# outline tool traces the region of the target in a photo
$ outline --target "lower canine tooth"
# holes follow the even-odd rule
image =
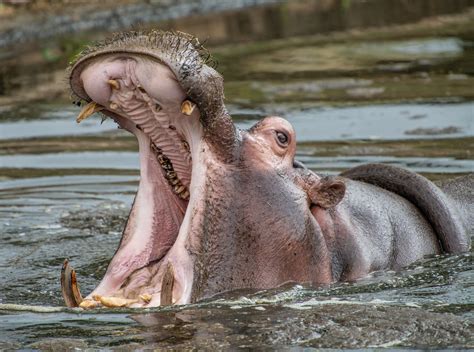
[[[185,115],[190,116],[196,106],[197,105],[188,100],[185,100],[181,105],[181,112]]]
[[[89,117],[95,113],[104,109],[104,107],[94,102],[90,102],[85,106],[84,107],[79,114],[76,119],[76,122],[79,123]]]
[[[68,260],[66,259],[63,264],[61,272],[61,289],[63,297],[67,306],[70,307],[77,307],[83,300],[78,286],[75,272],[73,268],[69,264]]]

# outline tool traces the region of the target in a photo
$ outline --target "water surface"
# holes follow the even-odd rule
[[[270,290],[231,292],[195,305],[144,310],[100,310],[88,312],[64,308],[59,288],[60,269],[64,258],[69,258],[77,271],[83,294],[95,288],[116,248],[138,184],[137,146],[134,139],[108,120],[101,124],[98,116],[77,125],[74,119],[79,109],[61,96],[56,99],[35,92],[36,100],[18,101],[25,86],[40,86],[48,70],[65,69],[60,61],[34,69],[45,70],[40,77],[17,63],[16,69],[3,76],[1,93],[0,132],[0,348],[60,349],[111,348],[117,347],[140,348],[198,349],[311,347],[348,348],[387,347],[435,348],[473,348],[472,319],[474,276],[472,253],[425,258],[400,272],[382,271],[353,283],[340,283],[326,287],[292,284]],[[210,30],[207,16],[172,21],[160,25],[196,32],[204,38],[215,33],[216,38],[211,43],[226,81],[227,102],[238,127],[247,128],[265,115],[276,114],[286,117],[295,127],[298,141],[297,158],[318,172],[334,174],[362,163],[379,162],[402,166],[440,180],[474,171],[473,34],[457,9],[445,5],[429,8],[413,2],[414,17],[392,11],[389,21],[378,6],[366,7],[363,2],[343,1],[342,9],[329,1],[326,9],[317,1],[270,5],[216,17],[216,25],[231,18],[227,31]],[[391,28],[384,26],[418,20],[437,11],[455,16],[433,32],[433,24]],[[361,32],[344,31],[356,28]],[[229,38],[238,43],[229,45]]]

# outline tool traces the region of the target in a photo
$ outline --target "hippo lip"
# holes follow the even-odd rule
[[[101,282],[84,300],[78,291],[74,272],[66,262],[62,274],[63,295],[68,306],[95,307],[100,304],[107,306],[126,306],[137,307],[190,302],[192,279],[192,265],[189,253],[185,248],[185,238],[188,231],[183,224],[191,202],[196,191],[191,181],[193,171],[200,168],[198,161],[203,145],[203,130],[199,120],[200,114],[194,103],[187,98],[173,77],[163,78],[164,85],[176,90],[173,94],[185,98],[180,101],[162,100],[155,98],[140,81],[141,71],[157,66],[159,70],[166,71],[162,64],[152,60],[130,56],[117,58],[106,57],[82,69],[80,90],[90,93],[89,101],[77,118],[78,123],[97,111],[111,118],[122,128],[134,134],[138,139],[140,164],[140,181],[136,197],[119,246],[111,261]],[[116,69],[122,72],[114,77],[96,77],[104,65],[110,70]],[[72,84],[73,92],[77,88]],[[104,96],[103,90],[109,91]]]

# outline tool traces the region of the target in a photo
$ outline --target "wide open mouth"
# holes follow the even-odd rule
[[[197,106],[188,98],[173,73],[166,65],[152,57],[137,54],[115,53],[94,58],[72,70],[71,87],[76,94],[89,102],[78,115],[78,123],[97,111],[112,118],[117,124],[135,135],[139,145],[140,169],[140,181],[138,191],[118,248],[107,269],[105,276],[95,290],[83,300],[78,292],[75,281],[75,274],[66,262],[63,269],[62,278],[63,295],[68,306],[96,307],[101,305],[114,307],[119,306],[141,307],[190,302],[192,279],[192,269],[191,260],[185,247],[190,215],[186,213],[198,188],[191,175],[200,169],[200,152],[203,147],[203,131]]]

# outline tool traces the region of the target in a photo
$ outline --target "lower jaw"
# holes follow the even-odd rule
[[[87,296],[80,306],[84,308],[94,308],[102,306],[111,307],[153,307],[162,305],[181,304],[191,303],[193,278],[193,261],[187,249],[188,236],[190,232],[192,219],[192,210],[198,202],[197,196],[193,197],[192,192],[188,205],[184,205],[184,201],[173,194],[169,190],[165,190],[173,196],[165,206],[175,207],[184,214],[175,240],[167,252],[160,255],[142,252],[138,255],[151,258],[135,268],[129,268],[118,277],[113,277],[113,270],[120,266],[124,261],[113,262],[115,258],[121,255],[121,250],[127,249],[125,244],[121,244],[110,264],[106,274],[97,288]],[[153,181],[156,174],[161,172],[158,165],[151,165],[147,160],[156,156],[150,148],[150,138],[143,136],[138,137],[140,149],[141,169],[140,168],[141,179],[136,201],[142,193],[146,199],[139,200],[146,203],[147,196],[152,196],[156,185]],[[194,188],[205,180],[201,167],[193,165],[194,174],[192,175],[190,189]],[[150,218],[146,213],[136,215],[135,222],[140,226],[144,226]],[[154,242],[150,234],[157,233],[150,225],[141,230],[146,234],[148,243]],[[127,241],[133,241],[133,232]],[[144,240],[143,236],[137,240]],[[162,188],[158,192],[164,192]],[[111,281],[114,285],[108,285]],[[122,258],[129,258],[127,255]],[[122,242],[126,236],[125,233]]]

